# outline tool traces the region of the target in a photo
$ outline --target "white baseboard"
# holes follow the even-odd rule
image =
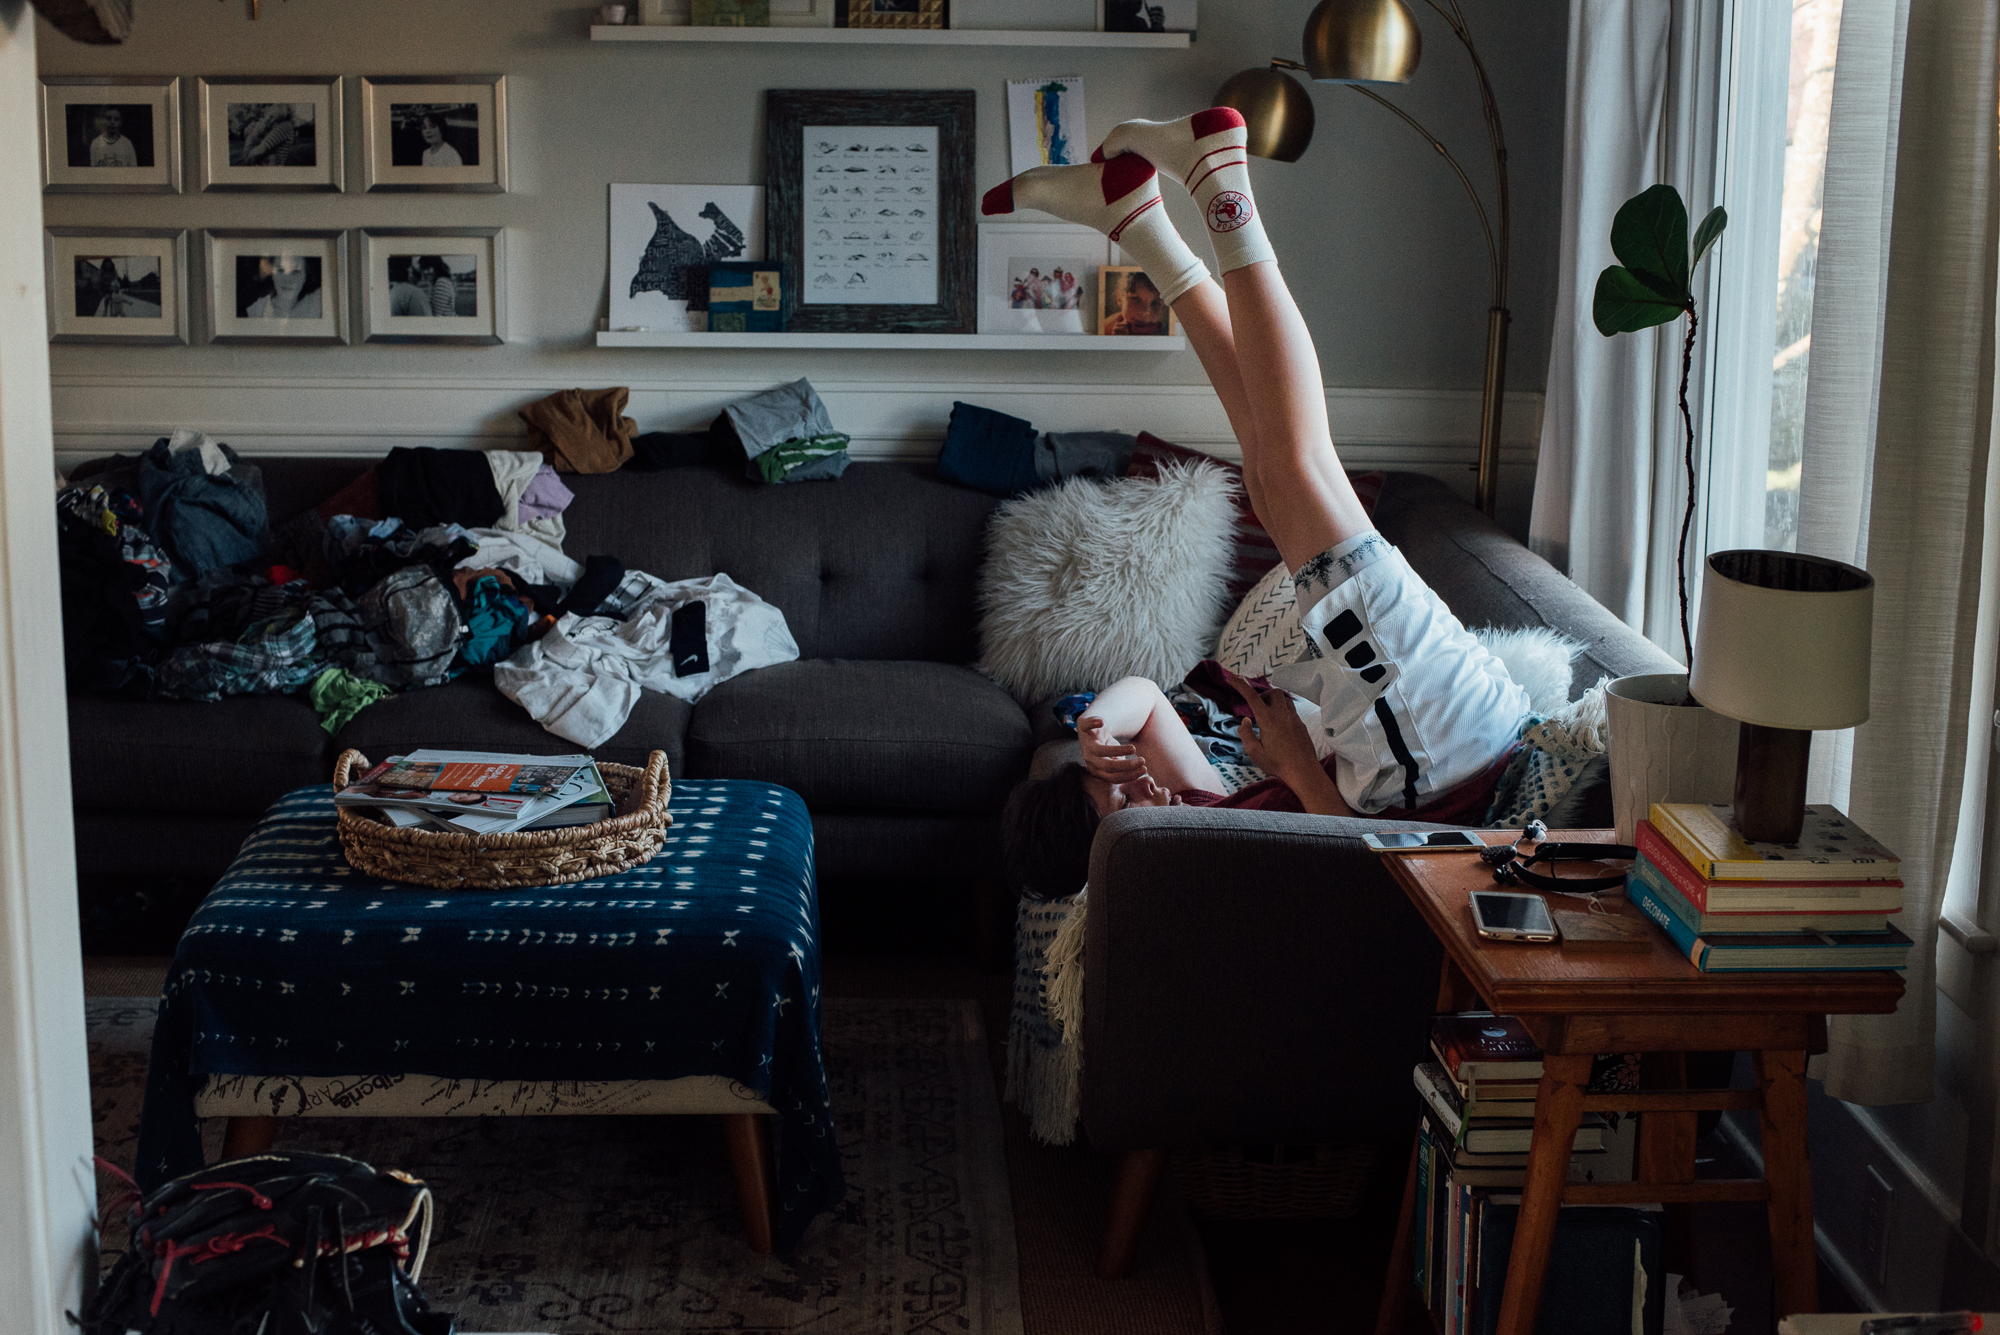
[[[56,456],[63,467],[108,453],[139,450],[180,424],[204,429],[248,455],[378,456],[395,446],[493,447],[517,444],[525,433],[516,410],[565,386],[535,379],[283,378],[226,375],[120,376],[93,374],[53,376]],[[853,437],[852,452],[862,460],[933,456],[943,438],[954,399],[1029,419],[1039,430],[1145,430],[1182,444],[1233,457],[1237,448],[1218,400],[1207,386],[1179,385],[830,381],[815,384],[836,425]],[[1327,401],[1334,438],[1351,467],[1404,469],[1432,473],[1471,494],[1480,395],[1475,391],[1328,388]],[[644,430],[702,430],[727,402],[770,387],[768,382],[705,380],[634,382],[628,412]],[[1509,393],[1503,406],[1503,495],[1526,495],[1540,433],[1541,394]]]

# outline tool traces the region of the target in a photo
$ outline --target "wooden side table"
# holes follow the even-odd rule
[[[1446,948],[1438,1005],[1441,1012],[1483,1007],[1517,1017],[1545,1052],[1528,1164],[1497,1329],[1499,1335],[1531,1335],[1561,1205],[1768,1201],[1777,1304],[1780,1313],[1814,1312],[1817,1300],[1810,1170],[1807,1158],[1805,1060],[1828,1014],[1889,1013],[1903,994],[1903,978],[1891,971],[1704,974],[1693,967],[1663,932],[1654,931],[1649,953],[1580,953],[1549,945],[1486,941],[1476,934],[1469,905],[1471,891],[1495,888],[1489,865],[1470,853],[1384,854],[1387,868]],[[1696,1116],[1701,1111],[1755,1108],[1761,1113],[1764,1178],[1695,1181]],[[1637,1113],[1641,1121],[1632,1183],[1569,1184],[1566,1171],[1574,1137],[1585,1112]],[[1410,1233],[1416,1181],[1413,1151],[1376,1335],[1397,1335],[1414,1294]],[[1756,1090],[1686,1090],[1685,1052],[1749,1049],[1757,1066]],[[1663,1054],[1661,1088],[1606,1094],[1586,1093],[1594,1055],[1617,1052]],[[1611,843],[1613,831],[1564,831],[1552,839]],[[1593,863],[1564,863],[1564,876],[1602,875],[1616,869]],[[1621,895],[1602,900],[1612,914],[1640,917]],[[1579,906],[1563,896],[1548,896],[1554,908]]]

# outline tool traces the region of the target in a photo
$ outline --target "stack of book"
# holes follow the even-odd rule
[[[1411,1222],[1416,1284],[1446,1335],[1469,1335],[1492,1328],[1533,1132],[1535,1097],[1542,1071],[1542,1052],[1516,1019],[1487,1012],[1434,1016],[1430,1038],[1434,1059],[1417,1065],[1413,1075],[1424,1104],[1419,1130],[1416,1194]],[[1593,1266],[1604,1259],[1595,1246],[1562,1241],[1571,1231],[1596,1239],[1604,1228],[1644,1229],[1638,1252],[1628,1240],[1607,1254],[1622,1259],[1612,1270],[1624,1276],[1624,1319],[1616,1328],[1631,1327],[1632,1265],[1645,1264],[1652,1287],[1658,1287],[1658,1225],[1646,1211],[1565,1209],[1558,1237],[1558,1256],[1586,1250]],[[1608,1181],[1605,1119],[1588,1113],[1572,1144],[1569,1171],[1571,1181]]]
[[[1663,929],[1696,967],[1704,971],[1808,971],[1904,968],[1912,942],[1889,921],[1902,908],[1898,858],[1830,805],[1809,805],[1799,841],[1782,845],[1743,840],[1729,805],[1654,804],[1636,832],[1638,853],[1626,889],[1631,902]]]
[[[616,805],[590,755],[544,756],[421,749],[406,756],[392,756],[335,794],[335,805],[373,808],[398,827],[423,826],[457,833],[492,834],[590,824],[614,814]]]

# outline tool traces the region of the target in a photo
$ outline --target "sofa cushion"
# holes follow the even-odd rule
[[[573,754],[585,749],[544,729],[522,709],[500,693],[488,678],[468,676],[441,687],[399,693],[363,710],[337,736],[333,754],[352,746],[374,761],[421,748],[514,752],[534,755]],[[670,778],[683,775],[684,740],[691,708],[685,701],[657,692],[644,690],[623,728],[592,752],[598,760],[642,768],[654,748],[667,752]]]
[[[331,750],[314,710],[297,697],[245,695],[212,702],[162,700],[146,701],[80,693],[69,697],[69,727],[73,802],[80,809],[256,816],[286,791],[330,779]]]
[[[688,736],[689,774],[701,778],[753,778],[778,783],[796,791],[815,809],[842,807],[884,810],[996,811],[1026,770],[1032,743],[1025,713],[1002,688],[968,668],[928,662],[893,661],[803,660],[745,674],[715,687],[696,707]]]

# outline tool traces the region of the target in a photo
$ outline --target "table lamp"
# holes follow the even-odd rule
[[[1479,507],[1490,516],[1497,508],[1500,431],[1508,327],[1511,317],[1507,305],[1509,228],[1508,177],[1504,139],[1493,92],[1457,0],[1428,0],[1470,55],[1494,159],[1498,235],[1470,178],[1442,142],[1400,108],[1366,85],[1404,83],[1414,75],[1421,55],[1421,30],[1402,0],[1322,0],[1309,16],[1303,36],[1304,63],[1273,57],[1269,67],[1243,71],[1224,82],[1212,103],[1237,109],[1246,119],[1249,153],[1281,161],[1297,161],[1311,141],[1315,112],[1310,95],[1283,70],[1303,70],[1314,82],[1344,84],[1392,112],[1419,133],[1454,171],[1475,207],[1488,250],[1491,284],[1476,490]]]
[[[1831,560],[1766,549],[1717,552],[1708,558],[1689,690],[1700,705],[1740,723],[1734,807],[1740,833],[1748,840],[1795,843],[1802,828],[1811,731],[1854,727],[1869,718],[1874,577],[1858,568]]]

